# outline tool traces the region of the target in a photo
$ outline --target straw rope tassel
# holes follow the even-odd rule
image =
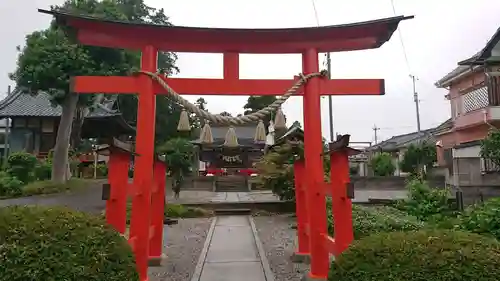
[[[201,131],[200,136],[200,141],[203,143],[208,144],[212,144],[213,142],[213,137],[210,125],[209,126],[209,122],[206,122]]]
[[[279,130],[284,129],[286,129],[286,124],[285,117],[280,107],[276,111],[276,115],[274,121],[274,128]]]
[[[189,121],[189,117],[187,111],[184,109],[183,109],[180,115],[179,121],[177,129],[179,131],[190,131],[191,129],[191,127]]]
[[[261,120],[259,120],[259,122],[256,128],[254,139],[255,142],[265,142],[266,140],[266,132],[264,122]]]
[[[239,145],[237,136],[235,130],[233,126],[230,126],[226,134],[225,139],[224,146],[231,147],[236,147]]]

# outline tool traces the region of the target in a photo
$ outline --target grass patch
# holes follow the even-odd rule
[[[62,184],[55,183],[50,180],[32,182],[26,185],[21,186],[19,192],[12,194],[1,196],[0,199],[5,199],[23,197],[46,194],[52,194],[70,191],[85,188],[95,182],[92,180],[76,178],[67,181],[66,183]]]

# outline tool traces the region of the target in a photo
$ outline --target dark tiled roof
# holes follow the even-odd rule
[[[367,149],[369,150],[373,150],[392,151],[409,146],[409,145],[424,141],[431,142],[435,142],[435,134],[444,130],[451,128],[452,124],[453,124],[451,119],[446,120],[446,121],[434,128],[427,129],[420,132],[415,132],[402,135],[395,136],[378,144],[372,146]]]
[[[480,51],[470,58],[469,58],[458,63],[458,67],[457,67],[434,84],[438,87],[446,87],[448,83],[447,82],[461,74],[471,70],[473,66],[478,66],[483,65],[485,61],[491,56],[491,52],[493,48],[497,45],[500,40],[500,29],[499,27],[495,33],[484,47]]]
[[[454,69],[436,82],[435,85],[437,87],[446,87],[448,83],[447,82],[452,79],[460,75],[469,71],[471,71],[471,66],[465,65],[459,65]],[[480,52],[478,53],[477,53],[473,56],[465,61],[474,60],[479,56]]]
[[[19,117],[23,116],[32,117],[60,117],[63,109],[58,105],[53,105],[50,100],[50,96],[43,92],[36,95],[31,95],[18,89],[16,89],[7,96],[4,100],[0,101],[0,117]],[[87,116],[88,118],[110,116],[118,114],[118,112],[111,110],[108,104],[98,106]]]

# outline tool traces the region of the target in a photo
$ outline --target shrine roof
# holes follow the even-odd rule
[[[53,105],[50,100],[50,96],[44,92],[34,95],[27,93],[18,88],[16,88],[4,99],[0,103],[0,118],[9,117],[60,117],[62,113],[62,108],[58,105]],[[86,117],[90,118],[108,117],[112,116],[121,115],[120,113],[101,107],[97,107]]]
[[[183,52],[202,52],[223,53],[227,52],[250,53],[301,53],[307,49],[315,48],[319,52],[334,52],[369,49],[377,48],[389,40],[401,21],[413,18],[413,16],[401,16],[354,23],[318,27],[263,29],[246,29],[212,28],[157,25],[141,23],[126,22],[73,14],[61,11],[38,9],[39,12],[52,15],[61,23],[75,29],[78,40],[83,44],[106,47],[138,49],[149,43],[164,51]]]

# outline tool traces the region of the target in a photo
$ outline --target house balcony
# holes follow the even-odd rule
[[[500,122],[500,79],[491,79],[489,85],[483,85],[475,89],[468,92],[461,97],[462,108],[461,113],[457,115],[454,121],[454,128],[458,130],[485,124],[488,123],[496,123]]]

